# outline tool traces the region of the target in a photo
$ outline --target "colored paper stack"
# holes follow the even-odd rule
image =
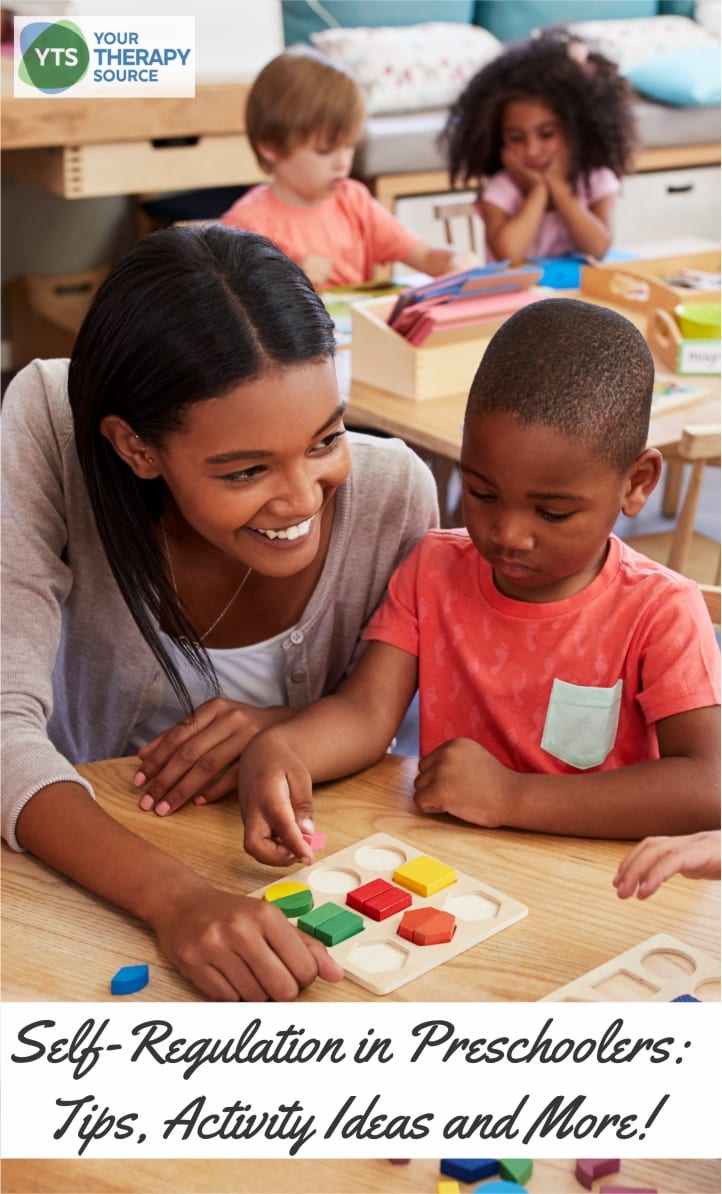
[[[541,280],[542,270],[532,266],[510,267],[508,261],[446,275],[405,291],[398,298],[388,319],[388,325],[415,346],[449,343],[464,336],[464,329],[488,322],[498,323],[514,311],[536,300],[540,296],[528,292]]]

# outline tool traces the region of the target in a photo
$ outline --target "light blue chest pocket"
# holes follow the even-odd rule
[[[588,769],[602,764],[614,745],[619,719],[623,682],[621,678],[610,688],[578,686],[555,678],[549,701],[541,744],[543,749],[560,760],[578,769]]]

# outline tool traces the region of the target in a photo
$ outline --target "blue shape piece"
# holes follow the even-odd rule
[[[690,994],[684,994],[674,998],[671,1002],[700,1002],[702,1001]]]
[[[526,1188],[513,1181],[501,1180],[486,1183],[476,1188],[473,1194],[527,1194]]]
[[[143,989],[149,982],[149,969],[147,963],[122,967],[113,977],[110,984],[111,995],[124,995],[131,994]]]
[[[585,258],[580,253],[559,257],[536,257],[529,259],[535,264],[542,267],[542,275],[539,285],[552,288],[569,289],[578,289],[580,285],[582,266],[587,263]]]
[[[498,1171],[498,1159],[465,1159],[442,1159],[440,1163],[440,1170],[442,1174],[467,1183],[496,1175]],[[522,1187],[516,1187],[518,1193]]]

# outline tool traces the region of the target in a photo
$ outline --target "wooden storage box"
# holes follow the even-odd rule
[[[231,185],[247,185],[264,180],[246,135],[227,135],[160,138],[156,140],[117,142],[18,150],[4,156],[3,165],[14,175],[69,199]]]
[[[391,296],[354,304],[351,309],[351,373],[352,379],[412,400],[422,400],[467,393],[486,346],[503,319],[474,327],[454,329],[455,334],[448,343],[415,347],[385,322],[396,300]]]
[[[653,354],[666,369],[675,374],[720,375],[720,341],[705,339],[690,340],[683,337],[674,315],[665,309],[657,308],[650,313],[648,322],[647,341]]]
[[[94,270],[53,276],[26,275],[11,282],[8,288],[10,331],[13,369],[18,370],[35,358],[49,358],[70,356],[77,333],[94,296],[109,267],[102,266]]]
[[[669,284],[665,279],[685,268],[713,273],[720,273],[720,252],[716,250],[698,253],[582,267],[581,276],[581,297],[613,302],[618,307],[650,313],[657,309],[672,313],[675,306],[684,301],[720,301],[720,288],[695,290]]]

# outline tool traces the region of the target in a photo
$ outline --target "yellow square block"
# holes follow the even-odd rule
[[[421,855],[410,861],[405,863],[394,871],[393,878],[396,883],[422,896],[429,896],[456,882],[456,873],[454,869],[428,856]]]
[[[460,1194],[460,1187],[458,1182],[454,1180],[442,1180],[437,1183],[437,1194]]]

